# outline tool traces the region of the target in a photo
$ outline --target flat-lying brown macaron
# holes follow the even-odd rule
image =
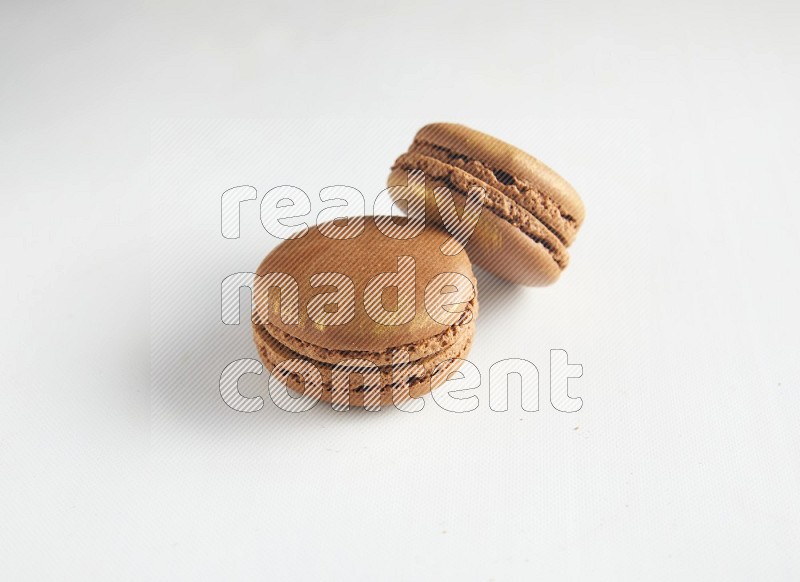
[[[338,234],[351,237],[357,228],[336,226],[336,221],[310,228],[304,236],[284,241],[265,258],[257,270],[254,291],[253,330],[256,345],[264,365],[294,391],[307,394],[315,389],[323,401],[361,407],[385,406],[423,395],[446,380],[470,351],[478,308],[475,279],[466,252],[446,257],[439,248],[450,235],[430,224],[417,237],[405,240],[385,236],[371,217],[365,218],[363,233],[348,239],[329,238]],[[394,233],[398,230],[383,227],[383,231]],[[392,219],[381,217],[384,225]]]
[[[496,138],[457,124],[435,123],[424,127],[418,132],[408,151],[396,160],[388,180],[388,186],[408,186],[412,196],[425,196],[426,219],[444,223],[432,191],[438,187],[447,187],[453,195],[459,212],[463,209],[468,192],[476,186],[484,189],[483,211],[465,248],[475,263],[498,276],[515,283],[534,286],[551,284],[556,281],[570,259],[566,248],[573,242],[585,215],[584,205],[576,191],[559,175],[539,160]],[[423,171],[425,178],[425,191],[408,183],[408,171]]]

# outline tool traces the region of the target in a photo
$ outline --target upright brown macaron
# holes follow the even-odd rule
[[[469,190],[478,186],[485,191],[482,213],[466,246],[472,261],[498,276],[518,284],[536,286],[554,283],[570,260],[566,248],[573,242],[585,216],[584,206],[579,196],[569,183],[542,162],[513,146],[493,137],[461,125],[444,123],[435,123],[424,127],[417,133],[408,151],[397,159],[392,168],[388,181],[388,186],[409,186],[404,195],[425,197],[426,219],[442,224],[443,220],[433,194],[434,188],[447,187],[454,197],[458,211],[462,212]],[[425,188],[409,183],[409,171],[424,172]],[[397,197],[398,189],[391,188],[392,197]]]
[[[379,229],[372,217],[351,219],[349,225],[337,226],[338,220],[310,228],[304,236],[284,241],[265,258],[257,270],[254,291],[253,329],[256,345],[264,365],[296,392],[308,394],[310,389],[325,401],[354,406],[383,406],[423,395],[445,380],[470,350],[478,308],[475,281],[469,258],[464,250],[453,257],[443,254],[440,248],[450,235],[430,224],[417,236],[404,240],[385,235],[382,230],[396,236],[398,231],[388,216],[376,219],[384,226]],[[352,224],[362,219],[364,231],[355,236],[359,229]]]

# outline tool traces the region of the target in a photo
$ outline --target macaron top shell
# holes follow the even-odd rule
[[[387,236],[378,229],[372,217],[365,217],[363,233],[353,238],[339,239],[326,237],[318,227],[311,227],[304,236],[284,241],[265,258],[258,269],[254,292],[255,317],[299,342],[324,349],[374,352],[426,342],[439,335],[447,336],[453,326],[434,320],[425,308],[425,289],[429,282],[440,273],[458,273],[468,278],[476,290],[476,283],[469,258],[464,250],[453,256],[444,255],[439,247],[451,236],[433,225],[426,225],[419,236],[404,240]],[[365,308],[364,292],[371,280],[382,273],[397,273],[399,257],[413,257],[413,277],[403,284],[414,286],[413,316],[398,325],[388,325],[374,320]],[[308,302],[320,294],[335,292],[337,288],[323,285],[326,279],[318,277],[314,286],[311,277],[321,273],[340,273],[352,280],[355,293],[354,316],[341,325],[322,325],[309,316]],[[286,322],[281,318],[280,294],[267,289],[264,277],[271,273],[287,273],[298,283],[299,309],[297,322]],[[474,319],[477,308],[477,300],[464,304],[463,325]],[[384,293],[382,303],[387,311],[399,307],[396,291],[393,297]]]

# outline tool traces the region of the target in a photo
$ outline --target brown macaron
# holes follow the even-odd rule
[[[293,391],[307,395],[312,392],[323,400],[344,406],[378,407],[419,397],[445,381],[470,351],[478,308],[475,279],[465,250],[452,257],[442,253],[440,248],[450,235],[430,224],[416,237],[402,240],[383,233],[398,235],[390,217],[354,219],[343,228],[334,221],[310,228],[304,236],[284,241],[265,258],[257,270],[254,288],[253,330],[256,345],[264,365]],[[354,236],[359,230],[354,221],[363,221],[363,232]]]
[[[570,260],[566,248],[573,242],[585,215],[584,205],[576,191],[557,173],[532,156],[496,138],[457,124],[435,123],[424,127],[418,132],[408,151],[396,160],[388,180],[388,186],[407,186],[411,196],[425,197],[426,219],[444,224],[433,194],[434,188],[447,187],[453,195],[458,212],[462,211],[469,191],[477,186],[485,191],[481,214],[466,247],[472,261],[494,274],[515,283],[533,286],[547,285],[555,282]],[[409,183],[409,171],[424,172],[425,189]],[[397,188],[389,190],[396,199]]]

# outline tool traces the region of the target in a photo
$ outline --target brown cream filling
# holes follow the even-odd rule
[[[456,342],[441,351],[412,362],[395,366],[390,365],[380,366],[375,362],[381,377],[381,392],[398,389],[406,385],[412,387],[430,378],[433,370],[439,363],[465,354],[470,349],[473,333],[465,333]],[[280,362],[290,359],[302,359],[315,365],[322,375],[323,390],[332,391],[332,373],[336,365],[319,361],[302,354],[295,352],[270,335],[264,327],[254,322],[253,328],[256,345],[262,360],[271,370]],[[423,373],[403,376],[401,380],[392,380],[393,375],[413,365],[421,366]],[[304,379],[299,373],[281,369],[280,376],[284,379],[290,379],[298,385],[303,385]],[[371,391],[373,387],[362,383],[351,388],[354,393]],[[352,372],[358,372],[359,368],[352,368]],[[474,326],[473,322],[468,326]]]
[[[526,181],[501,169],[490,166],[480,160],[459,153],[447,147],[422,140],[416,140],[409,149],[409,153],[418,153],[450,164],[469,173],[508,196],[539,219],[566,245],[574,240],[579,224],[563,207],[544,192]]]
[[[457,342],[468,317],[474,322],[478,314],[478,306],[477,297],[474,297],[466,306],[458,322],[452,325],[442,332],[420,342],[404,344],[390,350],[378,352],[371,351],[328,349],[298,338],[268,322],[261,322],[256,312],[253,316],[254,325],[259,325],[264,327],[266,331],[280,343],[295,352],[318,361],[336,364],[344,359],[361,358],[371,361],[377,365],[387,365],[392,363],[392,352],[403,350],[408,352],[409,358],[412,362],[442,351]]]
[[[535,242],[541,245],[548,251],[555,262],[563,269],[567,266],[569,258],[564,243],[534,215],[498,190],[465,171],[440,160],[416,153],[407,153],[399,157],[392,169],[411,170],[420,170],[465,197],[472,186],[482,187],[486,193],[484,205],[494,214],[517,228]]]

